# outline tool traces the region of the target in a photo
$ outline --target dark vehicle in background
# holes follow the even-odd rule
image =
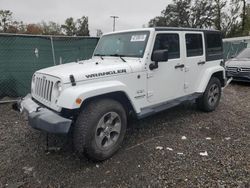
[[[229,60],[226,64],[226,71],[227,77],[232,77],[233,79],[233,81],[250,82],[250,48],[245,48],[244,50],[235,57],[234,58]]]

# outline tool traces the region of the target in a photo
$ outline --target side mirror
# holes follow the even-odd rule
[[[231,59],[235,58],[237,56],[235,55],[231,55]]]
[[[168,50],[155,50],[152,55],[152,61],[157,62],[163,62],[168,61]]]
[[[158,67],[158,62],[164,62],[168,61],[168,50],[155,50],[152,55],[151,60],[155,62],[151,64],[150,64],[149,68],[151,69],[149,70],[157,69]]]

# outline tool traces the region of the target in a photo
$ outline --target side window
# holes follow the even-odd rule
[[[186,39],[186,45],[187,53],[187,57],[199,56],[203,55],[203,48],[202,35],[200,34],[187,34],[185,35]]]
[[[180,58],[180,52],[179,35],[177,34],[157,34],[154,46],[154,51],[157,50],[168,50],[168,57],[169,59],[173,59]]]
[[[222,42],[222,38],[220,32],[219,34],[217,33],[207,33],[206,35],[207,51],[207,61],[211,60],[222,59],[223,57],[223,51]]]

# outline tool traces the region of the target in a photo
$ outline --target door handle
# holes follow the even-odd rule
[[[181,68],[184,68],[186,66],[183,64],[179,64],[181,65],[177,65],[176,64],[175,69]]]
[[[201,61],[196,64],[200,65],[203,65],[207,62],[203,61]]]

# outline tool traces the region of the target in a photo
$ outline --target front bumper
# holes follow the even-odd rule
[[[234,81],[249,82],[250,82],[250,73],[248,72],[231,72],[227,71],[226,75],[228,76],[226,77],[232,77]]]
[[[31,96],[32,95],[28,95],[17,103],[20,111],[28,114],[28,119],[29,125],[35,129],[50,133],[59,134],[66,134],[69,132],[72,122],[72,120],[65,118],[50,110],[41,106],[34,101]]]

